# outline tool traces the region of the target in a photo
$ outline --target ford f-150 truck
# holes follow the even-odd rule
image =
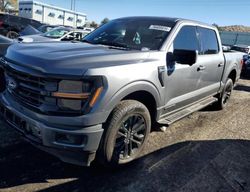
[[[218,31],[212,26],[194,21],[175,18],[147,17],[129,17],[113,20],[88,35],[80,42],[42,43],[17,43],[9,47],[6,54],[1,60],[1,77],[0,110],[7,124],[16,129],[29,141],[37,147],[58,157],[65,162],[81,165],[89,165],[94,159],[106,166],[114,166],[127,163],[138,157],[149,135],[153,123],[168,125],[188,115],[209,105],[222,109],[227,104],[234,86],[240,75],[240,62],[242,55],[235,53],[223,53]]]

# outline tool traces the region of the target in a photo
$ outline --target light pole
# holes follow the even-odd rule
[[[77,25],[75,12],[75,0],[71,0],[71,11],[74,11],[74,26],[76,29]]]
[[[75,3],[76,1],[75,0],[71,0],[71,10],[74,11],[75,11]]]

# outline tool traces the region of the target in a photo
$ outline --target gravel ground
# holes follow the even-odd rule
[[[25,192],[28,191],[71,191],[75,192],[86,191],[115,191],[132,192],[156,191],[173,192],[177,191],[186,192],[206,191],[217,192],[246,191],[250,191],[250,80],[239,80],[239,85],[236,87],[230,103],[224,111],[213,111],[208,108],[195,113],[172,125],[164,132],[158,131],[152,132],[149,140],[141,158],[130,164],[115,170],[107,170],[103,168],[94,166],[89,168],[79,167],[63,163],[57,159],[43,152],[38,150],[22,140],[13,129],[5,127],[0,119],[0,192],[15,191]]]

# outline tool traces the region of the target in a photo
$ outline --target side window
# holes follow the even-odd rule
[[[213,30],[200,27],[198,27],[198,32],[200,37],[201,45],[201,54],[205,55],[208,54],[217,54],[219,52],[219,48],[217,36],[215,31]]]
[[[173,43],[173,49],[191,50],[199,50],[199,44],[197,36],[196,27],[192,26],[185,26],[181,28],[181,29],[177,35]]]

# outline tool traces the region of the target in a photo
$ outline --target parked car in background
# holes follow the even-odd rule
[[[231,47],[231,50],[233,50],[241,52],[248,54],[250,54],[250,46],[248,45],[235,45]]]
[[[250,55],[244,55],[243,58],[242,74],[244,76],[250,76]]]
[[[85,37],[81,43],[66,42],[56,43],[16,43],[10,46],[5,56],[0,63],[5,75],[6,87],[0,87],[0,112],[8,124],[16,129],[28,140],[36,146],[58,157],[65,162],[81,165],[89,165],[95,159],[106,166],[114,166],[130,162],[139,156],[146,142],[150,132],[152,123],[156,122],[168,125],[186,116],[211,104],[217,109],[223,109],[229,101],[234,85],[240,77],[242,53],[234,52],[223,53],[220,37],[217,28],[203,23],[182,19],[155,17],[130,17],[115,20],[103,25]],[[58,36],[54,33],[49,33],[53,38]]]
[[[27,26],[27,27],[20,32],[19,33],[20,36],[33,35],[38,34],[42,34],[42,32],[30,25]]]
[[[91,32],[95,30],[95,28],[89,27],[84,27],[83,30]]]
[[[32,35],[41,34],[48,32],[54,29],[55,28],[60,27],[60,25],[43,25],[38,28],[37,29],[30,25],[28,25],[25,29],[20,32],[19,33],[20,36]],[[62,25],[61,27],[63,27]]]
[[[50,31],[57,27],[60,27],[62,25],[49,25],[45,24],[36,29],[42,33],[45,33]]]
[[[86,36],[89,32],[83,30],[75,29],[67,27],[57,27],[52,30],[42,34],[30,35],[26,36],[22,36],[18,38],[18,41],[21,42],[39,42],[56,41],[70,41],[74,40],[78,41],[82,40],[84,36]]]
[[[0,13],[0,34],[8,37],[9,38],[14,39],[18,37],[20,32],[24,29],[29,25],[33,26],[34,28],[38,28],[43,24],[35,20],[30,19],[17,16],[13,15],[6,14]]]
[[[6,51],[10,45],[15,41],[11,39],[4,36],[0,35],[0,57],[4,56],[6,52]]]
[[[226,45],[222,45],[222,47],[223,51],[227,52],[231,51],[231,47]]]
[[[91,32],[95,30],[95,28],[89,27],[77,27],[77,29],[81,29],[88,32]]]

